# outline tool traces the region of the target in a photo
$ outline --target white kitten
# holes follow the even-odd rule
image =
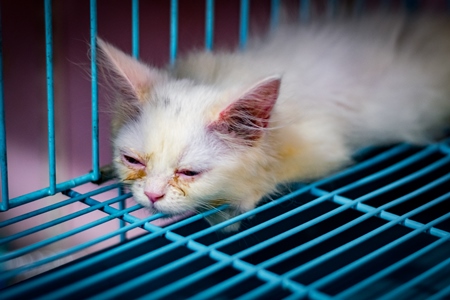
[[[102,59],[99,64],[105,70],[116,96],[116,113],[113,120],[115,168],[120,179],[129,185],[136,201],[154,211],[173,214],[209,209],[224,203],[231,205],[225,212],[209,219],[214,223],[254,208],[262,196],[274,191],[277,184],[301,180],[309,180],[326,175],[349,163],[351,155],[357,148],[369,145],[402,141],[427,142],[444,127],[450,116],[450,61],[448,57],[450,46],[449,24],[446,20],[390,18],[375,18],[356,20],[323,22],[296,28],[284,28],[264,42],[255,42],[246,52],[218,53],[197,52],[179,60],[174,70],[157,70],[136,60],[100,39],[98,44]]]

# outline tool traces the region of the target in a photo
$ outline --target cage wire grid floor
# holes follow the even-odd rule
[[[80,194],[72,190],[65,192],[70,198],[65,203],[80,201],[88,206],[88,210],[100,210],[108,215],[94,223],[65,232],[68,236],[112,219],[121,219],[125,226],[108,234],[55,255],[54,260],[137,227],[148,231],[144,235],[42,274],[0,291],[0,299],[21,299],[32,298],[47,299],[78,298],[104,299],[119,298],[174,299],[178,298],[211,299],[227,298],[246,299],[375,299],[448,299],[450,295],[450,189],[450,141],[446,141],[422,147],[403,144],[370,152],[364,160],[335,175],[308,185],[303,185],[281,197],[272,201],[267,201],[254,210],[212,227],[204,221],[204,216],[215,211],[189,217],[164,227],[155,226],[149,222],[162,216],[156,215],[141,220],[130,213],[141,206],[118,209],[113,204],[131,195],[126,194],[101,203],[91,198],[107,190],[117,188],[116,183],[85,194]],[[219,229],[241,220],[241,231],[223,234]],[[4,280],[24,270],[18,269],[1,273],[0,280]],[[33,246],[37,248],[52,242],[52,238]],[[36,264],[49,263],[50,257]],[[14,252],[2,256],[3,261]]]

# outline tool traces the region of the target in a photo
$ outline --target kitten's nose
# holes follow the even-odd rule
[[[163,198],[165,194],[162,194],[150,192],[145,191],[144,194],[145,192],[145,194],[152,203],[154,203],[159,200]]]

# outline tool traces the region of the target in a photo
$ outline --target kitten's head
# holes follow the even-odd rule
[[[127,55],[110,45],[98,39],[100,54],[99,66],[106,72],[117,102],[113,125],[114,164],[119,178],[130,187],[136,201],[152,210],[172,215],[208,209],[227,202],[240,211],[250,210],[267,190],[270,155],[264,142],[267,138],[270,116],[278,95],[280,84],[280,77],[269,77],[240,92],[219,90],[212,86],[206,86],[184,79],[171,78],[167,73],[151,68]]]

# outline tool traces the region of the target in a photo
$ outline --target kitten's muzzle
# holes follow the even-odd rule
[[[152,203],[154,203],[162,199],[165,195],[165,194],[156,193],[145,191],[144,193]]]

